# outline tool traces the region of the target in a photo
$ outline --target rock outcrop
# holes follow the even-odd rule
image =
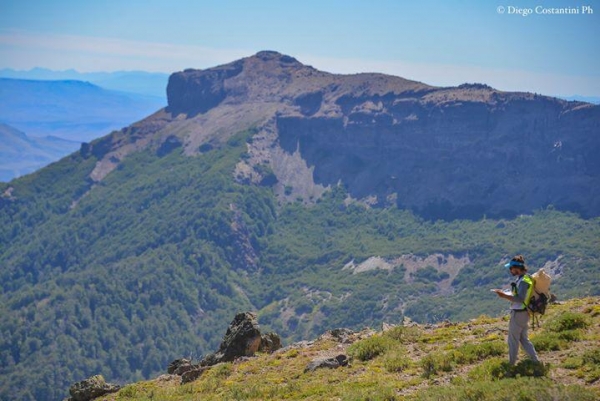
[[[89,401],[104,395],[116,392],[120,389],[120,386],[107,383],[102,375],[96,375],[72,385],[69,390],[70,397],[68,401]]]
[[[207,367],[195,367],[195,368],[188,371],[187,371],[181,375],[181,384],[185,384],[196,380],[209,368]]]
[[[340,343],[345,344],[351,343],[355,340],[356,334],[354,331],[347,328],[338,328],[329,330],[322,336],[329,336],[331,337]]]
[[[168,367],[167,372],[169,374],[181,376],[186,372],[195,369],[196,365],[193,364],[191,360],[183,358],[181,359],[177,359],[171,362]]]
[[[199,113],[203,113],[216,106],[226,98],[227,92],[225,89],[225,80],[233,77],[242,72],[243,66],[242,62],[238,62],[206,70],[187,70],[182,74],[174,74],[170,76],[167,88],[167,95],[170,100],[168,110],[174,114],[185,113],[189,115],[193,115]]]
[[[272,353],[280,349],[282,346],[281,338],[278,334],[273,332],[269,332],[261,335],[261,340],[260,345],[258,351],[268,353]]]
[[[230,324],[217,352],[210,354],[203,358],[200,364],[202,366],[211,366],[221,362],[233,362],[237,357],[252,356],[257,352],[261,343],[261,335],[256,315],[250,312],[238,313]]]
[[[217,352],[206,355],[199,364],[195,364],[189,359],[183,358],[172,361],[169,365],[167,370],[168,374],[181,376],[181,384],[193,381],[200,377],[207,369],[217,364],[225,362],[231,362],[252,356],[257,352],[272,353],[281,348],[281,339],[279,335],[273,332],[261,334],[259,325],[255,314],[250,312],[238,313],[230,324]]]
[[[197,364],[192,363],[192,361],[188,359],[183,358],[181,359],[177,359],[171,362],[166,372],[170,375],[181,376],[181,384],[188,383],[197,379],[209,368],[206,366],[201,366]]]
[[[335,369],[344,366],[348,366],[348,358],[345,354],[341,354],[335,357],[325,358],[318,358],[311,361],[307,366],[303,372],[312,372],[317,369],[324,368]]]

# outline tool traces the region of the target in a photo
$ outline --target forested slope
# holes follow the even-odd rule
[[[507,283],[508,277],[500,262],[513,253],[524,253],[533,269],[551,262],[556,274],[554,288],[559,298],[598,294],[599,219],[584,220],[573,214],[547,210],[512,220],[427,222],[407,211],[392,209],[373,209],[348,201],[344,187],[335,187],[312,207],[300,202],[279,206],[270,187],[235,183],[232,173],[236,162],[244,156],[249,133],[242,133],[216,148],[194,157],[183,157],[177,148],[161,157],[149,151],[133,154],[101,183],[93,184],[87,177],[97,160],[77,153],[37,173],[15,181],[1,189],[1,281],[0,324],[1,392],[3,399],[60,399],[70,383],[100,372],[110,381],[130,381],[150,377],[163,369],[170,360],[184,355],[197,357],[215,348],[231,316],[240,310],[257,310],[261,324],[280,333],[286,341],[310,338],[329,328],[346,326],[354,329],[384,321],[399,322],[405,314],[418,321],[469,318],[483,313],[500,314],[502,307],[487,289]],[[356,267],[373,258],[387,262],[362,271]]]

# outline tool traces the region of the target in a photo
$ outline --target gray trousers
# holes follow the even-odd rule
[[[519,345],[521,345],[525,351],[534,362],[539,362],[538,356],[532,343],[528,338],[528,333],[529,313],[526,311],[518,312],[512,310],[509,324],[508,341],[507,339],[509,350],[509,363],[513,366],[516,362],[518,357]]]

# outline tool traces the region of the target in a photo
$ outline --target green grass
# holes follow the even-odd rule
[[[541,401],[552,400],[583,401],[599,399],[600,391],[599,373],[600,351],[594,340],[599,336],[600,316],[582,312],[584,302],[576,300],[554,307],[548,314],[548,321],[571,321],[570,312],[583,313],[587,318],[588,325],[574,329],[572,325],[561,325],[565,334],[577,329],[583,334],[579,341],[566,341],[564,351],[539,351],[540,358],[547,361],[541,365],[524,358],[515,366],[508,365],[506,343],[496,339],[490,340],[488,332],[507,325],[505,319],[487,317],[453,325],[397,327],[385,333],[362,332],[359,339],[349,346],[337,342],[328,337],[323,337],[310,345],[272,354],[262,354],[245,362],[221,364],[210,369],[196,381],[182,386],[176,381],[149,381],[128,385],[115,395],[101,398],[106,401],[119,400],[135,401],[157,399],[168,401],[215,400],[419,400],[475,400],[484,401],[507,400]],[[343,353],[345,348],[354,357],[349,366],[332,369],[319,369],[312,372],[303,372],[310,360],[326,354]],[[545,333],[560,334],[542,327],[536,335]],[[600,306],[600,298],[593,298],[586,300]]]
[[[584,387],[575,385],[563,385],[557,384],[547,379],[531,378],[530,377],[497,381],[481,381],[448,386],[433,386],[415,396],[409,398],[421,401],[454,401],[475,400],[498,401],[543,401],[550,400],[573,401],[592,401],[597,399],[598,393]]]

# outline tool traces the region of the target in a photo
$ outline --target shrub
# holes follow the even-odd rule
[[[298,349],[291,349],[290,351],[286,353],[286,357],[289,358],[294,358],[298,356],[299,354],[299,353]]]
[[[534,336],[531,340],[537,352],[538,351],[554,351],[563,349],[566,345],[567,341],[561,338],[559,334],[551,332],[547,332]]]
[[[510,366],[508,362],[505,358],[492,358],[485,361],[478,365],[470,371],[468,376],[473,380],[495,380],[505,378],[510,371]]]
[[[416,326],[406,327],[408,326],[397,326],[384,333],[384,337],[385,336],[404,344],[413,342],[417,341],[420,336],[421,338],[421,330]]]
[[[435,359],[432,355],[428,355],[422,359],[420,363],[421,363],[421,367],[423,368],[423,377],[428,378],[429,378],[434,375],[438,372]]]
[[[229,376],[232,372],[232,364],[230,363],[223,363],[215,366],[211,369],[211,372],[214,377],[225,378]]]
[[[454,366],[454,362],[453,358],[451,354],[429,354],[421,360],[421,367],[423,368],[423,372],[422,377],[429,378],[434,375],[441,371],[449,372],[453,370]]]
[[[600,365],[600,348],[597,347],[597,348],[586,351],[583,355],[582,360],[583,358],[583,363],[588,364],[596,365]]]
[[[496,380],[515,377],[540,377],[547,376],[550,367],[541,363],[537,363],[530,360],[526,360],[520,361],[517,365],[513,366],[510,365],[507,360],[499,358],[492,358],[475,367],[469,374],[469,378],[473,380]]]
[[[589,350],[584,353],[582,357],[582,361],[583,365],[581,368],[582,374],[586,381],[586,382],[591,383],[595,382],[600,379],[600,348],[597,348]]]
[[[364,361],[370,360],[386,352],[394,345],[394,341],[390,338],[385,336],[379,336],[377,335],[364,339],[353,344],[348,349],[348,354],[353,357],[359,360]]]
[[[514,366],[510,366],[509,377],[527,376],[532,377],[538,377],[547,376],[549,369],[549,365],[545,365],[541,363],[535,362],[527,359],[519,362]]]
[[[562,363],[562,367],[566,368],[567,369],[577,369],[581,367],[584,363],[583,359],[580,357],[569,357]]]
[[[581,330],[566,330],[559,333],[558,337],[563,340],[570,342],[576,341],[580,341],[583,337],[583,334]]]
[[[138,395],[138,393],[137,388],[133,385],[127,385],[120,390],[117,395],[117,399],[126,398],[132,398]]]
[[[409,367],[412,363],[411,359],[406,356],[404,350],[396,350],[393,352],[391,352],[385,355],[383,363],[385,369],[389,372],[400,372]]]
[[[583,329],[587,328],[590,324],[586,315],[581,313],[571,312],[565,312],[548,322],[545,327],[549,331],[558,332],[562,332],[570,330]]]
[[[505,354],[507,351],[507,347],[505,343],[500,341],[491,341],[493,342],[488,342],[476,344],[465,344],[458,348],[453,354],[456,362],[460,364],[471,363],[476,361],[485,359],[492,356],[497,356]]]

